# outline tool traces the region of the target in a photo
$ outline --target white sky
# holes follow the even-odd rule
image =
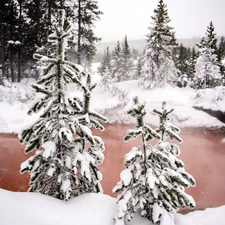
[[[102,37],[102,42],[122,40],[126,34],[129,40],[136,39],[144,39],[148,33],[148,28],[151,22],[151,16],[154,15],[153,10],[158,6],[158,0],[98,0],[99,8],[104,14],[96,24],[95,33],[98,37]],[[164,0],[164,2],[167,6],[169,16],[171,20],[170,24],[174,29],[176,33],[176,38],[183,38],[202,37],[205,33],[207,27],[211,21],[213,22],[217,35],[225,35],[225,0]]]

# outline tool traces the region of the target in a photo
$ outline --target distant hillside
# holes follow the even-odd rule
[[[144,39],[139,39],[137,40],[128,40],[128,43],[131,49],[136,49],[140,52],[142,52],[144,49],[146,45],[146,40]],[[108,46],[111,53],[113,51],[115,47],[117,42],[116,41],[114,42],[101,42],[96,44],[97,49],[97,53],[104,53],[105,50]],[[191,48],[197,45],[195,44],[200,42],[200,38],[193,38],[189,39],[177,39],[178,44],[179,43],[182,43],[185,47],[189,47]],[[121,41],[120,42],[121,44]]]
[[[97,49],[97,53],[104,53],[104,52],[108,46],[111,53],[114,49],[117,43],[117,41],[114,42],[101,42],[96,44]],[[139,40],[128,40],[128,43],[131,49],[133,48],[139,50],[144,50],[144,49],[146,45],[146,40],[142,39],[137,39]],[[121,41],[120,42],[121,44]]]
[[[100,42],[96,44],[97,52],[94,58],[94,62],[100,62],[102,59],[104,52],[108,46],[111,53],[114,49],[117,43],[117,41],[113,41],[115,42]],[[141,54],[143,53],[146,46],[146,40],[144,39],[139,39],[137,40],[128,40],[128,44],[129,44],[131,51],[132,49],[139,50],[137,51]],[[190,39],[177,39],[177,41],[180,45],[181,42],[185,47],[189,47],[191,48],[195,46],[196,46],[196,44],[200,42],[200,38],[192,38]],[[122,42],[121,40],[120,43]]]

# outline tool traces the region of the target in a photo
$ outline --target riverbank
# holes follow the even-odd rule
[[[183,144],[178,144],[181,150],[181,154],[179,157],[185,164],[185,170],[195,178],[197,185],[195,188],[189,188],[186,192],[193,196],[196,202],[196,209],[202,209],[212,207],[217,207],[225,204],[225,179],[224,175],[225,167],[225,144],[224,140],[225,134],[224,129],[200,128],[182,128],[180,134],[180,135],[183,140]],[[105,144],[105,152],[104,150],[105,159],[103,163],[99,168],[103,175],[102,185],[105,194],[115,197],[112,193],[112,189],[120,179],[120,173],[124,168],[123,162],[125,154],[129,152],[133,146],[138,146],[142,144],[139,139],[132,140],[127,143],[122,142],[127,130],[133,127],[133,125],[113,125],[107,124],[105,127],[105,131],[101,132],[96,130],[92,131],[95,135],[100,136]],[[29,155],[24,154],[24,146],[20,145],[17,134],[0,134],[0,150],[1,154],[0,161],[0,188],[8,190],[21,192],[26,191],[28,187],[29,175],[26,173],[22,175],[19,172],[21,163],[27,159]],[[153,146],[155,144],[150,142]]]

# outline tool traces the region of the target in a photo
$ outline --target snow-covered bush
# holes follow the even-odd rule
[[[107,87],[108,88],[103,90],[104,94],[108,94],[110,97],[110,98],[106,103],[105,101],[104,107],[102,107],[98,109],[96,109],[97,111],[106,117],[109,118],[109,123],[127,123],[129,120],[129,118],[126,113],[124,109],[128,103],[129,101],[128,95],[128,91],[125,89],[119,86],[118,83],[114,83],[107,85]]]
[[[15,98],[13,90],[13,87],[11,87],[9,92],[8,93],[7,97],[6,95],[7,102],[11,105],[12,105],[16,98]]]
[[[193,106],[198,107],[200,107],[206,109],[210,109],[216,111],[221,111],[225,112],[225,87],[223,86],[217,86],[219,87],[211,88],[201,89],[197,91],[192,100],[193,102]]]

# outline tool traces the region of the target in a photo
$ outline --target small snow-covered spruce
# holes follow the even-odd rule
[[[193,198],[189,195],[185,193],[185,188],[191,187],[195,186],[195,181],[193,177],[185,171],[184,167],[184,163],[176,157],[180,154],[180,149],[176,144],[170,143],[166,141],[169,137],[172,141],[173,139],[179,142],[183,142],[179,135],[179,128],[171,124],[169,114],[175,109],[167,109],[166,102],[162,102],[162,110],[155,109],[152,111],[159,115],[160,120],[160,124],[158,129],[156,129],[157,133],[160,134],[160,140],[154,147],[148,156],[148,158],[151,163],[151,169],[148,174],[147,177],[148,182],[154,183],[151,190],[151,203],[152,207],[145,206],[146,209],[143,215],[148,218],[154,222],[160,222],[162,214],[166,211],[170,213],[176,213],[180,207],[186,207],[195,208],[195,202]]]
[[[51,57],[35,54],[34,57],[40,61],[43,67],[41,77],[33,87],[37,92],[42,93],[43,97],[32,106],[28,113],[40,113],[39,119],[27,129],[23,130],[19,137],[21,143],[27,143],[25,149],[25,153],[35,151],[35,154],[21,164],[21,173],[28,172],[30,175],[30,187],[29,191],[42,193],[60,199],[67,200],[73,196],[77,196],[86,192],[98,192],[102,191],[100,183],[102,176],[98,169],[98,165],[103,161],[104,157],[103,153],[104,145],[100,137],[93,136],[90,128],[94,127],[103,131],[104,128],[99,121],[106,122],[106,118],[94,111],[90,109],[91,92],[95,86],[91,82],[91,76],[83,71],[83,67],[66,60],[65,52],[67,47],[67,41],[71,33],[71,24],[66,22],[65,14],[65,10],[59,10],[59,19],[54,28],[55,32],[49,36],[49,41],[54,43],[57,49]],[[77,89],[78,97],[69,97],[67,94],[67,88],[68,84],[74,85],[73,87]],[[83,99],[78,96],[83,95]]]
[[[124,137],[124,141],[126,142],[134,138],[140,137],[142,141],[142,147],[133,147],[129,153],[125,155],[124,164],[126,169],[121,172],[120,177],[121,179],[113,189],[114,194],[121,192],[117,198],[118,210],[114,218],[117,225],[124,225],[126,221],[130,221],[137,210],[142,210],[142,215],[147,210],[149,211],[154,202],[153,200],[152,191],[154,191],[154,184],[156,180],[152,174],[153,169],[151,163],[149,156],[152,150],[152,146],[146,143],[154,138],[159,139],[160,135],[156,132],[149,126],[145,124],[144,117],[146,113],[145,106],[145,102],[139,102],[138,96],[133,99],[133,104],[130,110],[127,111],[127,113],[136,119],[136,126],[132,129],[128,131],[126,136]]]
[[[102,85],[103,91],[104,92],[110,89],[110,85],[113,84],[113,79],[112,81],[111,73],[108,67],[105,69],[105,70],[104,74],[101,79],[100,84],[101,87]]]

